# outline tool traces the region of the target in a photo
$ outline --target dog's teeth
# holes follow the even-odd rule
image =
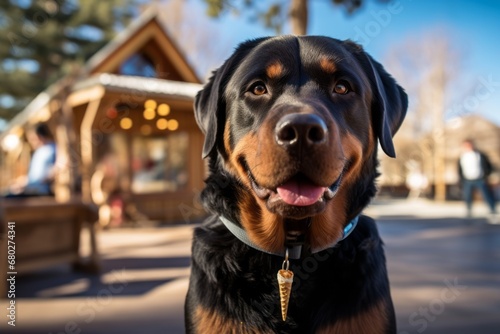
[[[328,189],[325,191],[324,198],[328,199],[332,199],[334,194],[330,189]]]

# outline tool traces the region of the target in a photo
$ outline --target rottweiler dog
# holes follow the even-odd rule
[[[387,155],[395,157],[393,137],[403,121],[407,107],[407,95],[391,76],[356,43],[318,36],[282,36],[251,40],[240,44],[235,51],[214,74],[195,98],[195,118],[205,136],[202,157],[208,159],[209,174],[200,199],[212,215],[194,230],[190,283],[185,305],[185,325],[187,333],[396,333],[396,326],[382,242],[373,219],[361,214],[376,192],[378,143]],[[291,272],[293,279],[278,284],[278,276]]]

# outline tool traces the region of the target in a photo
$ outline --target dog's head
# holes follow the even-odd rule
[[[211,176],[207,181],[207,188],[203,195],[205,204],[212,210],[237,220],[247,232],[251,240],[262,249],[273,251],[283,250],[288,232],[304,234],[307,244],[314,250],[322,249],[340,239],[345,225],[361,211],[375,192],[377,141],[388,156],[395,157],[392,139],[402,122],[407,109],[407,96],[390,75],[355,43],[323,37],[304,37],[286,36],[254,40],[241,44],[233,54],[213,75],[206,86],[195,98],[195,117],[205,136],[203,156],[210,157]]]

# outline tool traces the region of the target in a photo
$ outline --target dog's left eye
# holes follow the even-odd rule
[[[345,81],[340,81],[338,82],[337,82],[334,88],[334,92],[337,94],[344,95],[350,92],[351,89],[350,88],[349,84]]]
[[[267,89],[264,83],[262,82],[257,82],[251,86],[250,90],[253,94],[258,96],[263,95],[267,93]]]

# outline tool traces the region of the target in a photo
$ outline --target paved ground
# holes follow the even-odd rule
[[[399,333],[444,333],[465,334],[476,333],[487,334],[500,333],[500,225],[491,225],[483,218],[463,219],[465,211],[461,204],[449,205],[436,205],[418,201],[407,203],[396,202],[391,205],[374,205],[368,211],[378,217],[380,230],[386,244],[387,258],[392,292],[396,308]],[[486,216],[486,208],[482,207],[478,211],[478,216]]]
[[[99,238],[104,269],[100,277],[72,273],[64,266],[27,276],[17,277],[17,319],[15,328],[9,327],[5,316],[0,317],[0,333],[51,333],[130,334],[183,333],[183,302],[189,270],[190,238],[192,226],[180,225],[167,227],[121,228],[100,233]],[[500,225],[489,225],[481,216],[485,215],[485,207],[478,206],[476,219],[463,220],[464,210],[460,203],[435,204],[427,201],[380,201],[374,203],[366,212],[378,219],[380,232],[385,240],[393,298],[396,305],[399,334],[419,333],[500,334]],[[6,315],[6,303],[2,300],[0,308]]]

